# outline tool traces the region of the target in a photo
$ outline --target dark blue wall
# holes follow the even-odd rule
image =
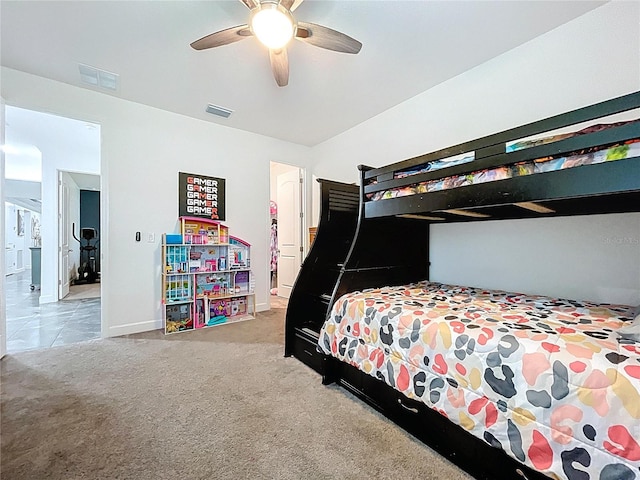
[[[100,219],[100,192],[96,191],[80,190],[80,228],[95,228],[98,234],[98,240],[101,236]],[[95,253],[96,265],[96,271],[100,273],[100,243],[97,244],[98,249]],[[79,238],[81,238],[83,245],[87,243],[82,239],[79,231],[77,234]],[[95,240],[91,240],[91,245],[95,245]]]

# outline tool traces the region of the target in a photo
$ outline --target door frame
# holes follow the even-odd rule
[[[5,276],[6,271],[5,266],[5,254],[0,255],[0,360],[6,353],[6,299]],[[5,157],[4,149],[0,147],[0,200],[2,207],[0,210],[0,242],[4,250],[5,238]],[[5,100],[0,96],[0,144],[5,145]]]
[[[57,301],[62,300],[69,292],[70,281],[69,276],[69,252],[74,251],[70,247],[72,235],[70,235],[69,228],[70,203],[69,192],[63,178],[65,171],[57,170],[57,184],[58,188],[57,217],[58,221],[57,242]],[[65,273],[65,263],[64,259],[65,253],[67,257],[66,268]],[[66,234],[66,248],[64,239]]]
[[[60,284],[62,271],[61,250],[62,246],[60,228],[60,218],[62,214],[62,176],[64,173],[72,175],[75,174],[94,176],[100,178],[100,207],[99,214],[100,230],[99,235],[101,248],[100,253],[101,257],[100,262],[101,266],[105,252],[106,236],[106,224],[105,217],[108,211],[108,206],[104,205],[106,196],[103,190],[103,174],[102,169],[100,174],[87,173],[70,170],[56,170],[57,180],[57,202],[56,213],[58,220],[58,231],[55,232],[56,236],[56,253],[57,257],[56,264],[56,289],[58,301],[63,299],[60,294]],[[73,245],[70,251],[78,252],[79,262],[83,261],[79,243],[76,248],[76,241],[69,231],[69,245]],[[100,277],[101,276],[100,286],[101,290],[101,299],[104,295],[104,274],[101,267]],[[76,234],[80,237],[80,215],[78,212],[78,222]],[[104,301],[101,305],[101,312],[104,308]],[[103,327],[103,338],[105,335],[105,330]]]
[[[301,265],[309,249],[308,241],[308,237],[305,233],[308,227],[308,211],[310,211],[308,207],[307,177],[308,173],[306,168],[301,166],[279,161],[270,161],[269,190],[269,197],[271,200],[272,190],[271,186],[273,178],[271,167],[274,164],[283,165],[298,170],[298,174],[300,179],[300,211],[301,215],[300,228],[300,244],[302,248],[300,260]],[[270,309],[271,303],[270,284],[271,286],[270,255],[268,255],[265,263],[267,286],[267,305]],[[269,210],[269,203],[267,202],[266,214],[267,218],[266,224],[267,232],[266,238],[267,252],[270,252],[270,244],[271,224]],[[273,195],[277,197],[277,192],[274,190]]]
[[[100,308],[101,322],[101,338],[107,338],[111,333],[107,320],[109,307],[107,300],[108,296],[109,262],[104,260],[108,258],[109,246],[109,218],[108,165],[103,152],[103,126],[98,118],[81,118],[58,112],[47,112],[35,109],[31,106],[13,103],[11,107],[32,111],[36,113],[46,113],[96,125],[100,127],[99,144],[99,173],[90,173],[81,171],[63,170],[72,173],[76,173],[96,175],[100,178],[100,214],[101,230],[100,235],[101,257],[101,304]],[[57,228],[46,225],[44,207],[41,215],[43,230],[43,248],[45,241],[51,243],[53,248],[49,254],[54,257],[53,268],[47,271],[47,282],[56,282],[51,294],[44,302],[41,293],[40,303],[56,302],[59,293],[57,283],[59,277],[58,270],[58,246],[59,242]],[[0,358],[6,351],[6,304],[5,273],[6,269],[4,256],[0,256],[0,330]],[[58,210],[58,194],[56,186],[56,192],[54,196],[49,193],[42,197],[42,203],[48,202],[53,212],[48,212],[47,218],[51,218],[51,213],[57,216]],[[6,104],[4,99],[0,96],[0,139],[5,143]],[[4,204],[4,196],[5,158],[4,151],[0,149],[1,160],[0,165],[0,200]],[[4,207],[0,211],[0,225],[4,225]],[[4,226],[0,230],[0,243],[4,243]],[[43,183],[45,173],[43,163]]]

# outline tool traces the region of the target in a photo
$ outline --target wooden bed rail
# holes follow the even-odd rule
[[[467,142],[391,164],[378,168],[369,167],[363,179],[368,180],[388,174],[393,176],[393,172],[410,168],[435,160],[470,152],[477,151],[476,159],[500,153],[505,153],[504,147],[506,143],[551,131],[579,123],[586,122],[618,113],[640,108],[640,91],[560,114]],[[503,147],[500,152],[499,146]],[[498,147],[498,152],[494,151]]]
[[[597,147],[608,148],[640,139],[640,120],[509,152],[505,151],[507,143],[565,127],[640,108],[640,91],[535,122],[431,153],[379,168],[361,166],[361,197],[364,215],[367,219],[401,215],[422,215],[428,221],[451,222],[575,215],[640,211],[640,156],[636,156],[593,164],[587,162],[568,168],[544,172],[511,176],[511,166],[540,159],[575,157],[577,162],[583,152],[590,152]],[[454,177],[453,183],[467,174],[508,166],[499,173],[507,178],[421,193],[415,186],[419,184],[426,190],[425,182]],[[425,163],[464,153],[474,154],[473,160],[460,164],[396,178],[396,172],[405,172]],[[371,199],[372,195],[398,188],[418,190],[418,193],[376,200]],[[465,210],[473,212],[465,216]],[[603,119],[604,124],[612,121]]]

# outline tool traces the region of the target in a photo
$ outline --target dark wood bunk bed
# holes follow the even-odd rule
[[[640,136],[640,122],[630,122],[605,129],[595,128],[567,138],[557,137],[553,142],[507,152],[511,142],[640,107],[640,92],[627,95],[422,156],[379,168],[361,166],[360,207],[356,233],[329,302],[327,321],[320,332],[315,362],[322,362],[323,383],[338,383],[479,479],[548,479],[537,470],[566,479],[630,480],[640,478],[640,457],[634,446],[640,437],[640,407],[631,405],[634,420],[624,428],[609,429],[609,442],[606,450],[626,458],[616,457],[595,476],[586,472],[592,460],[585,448],[573,448],[547,465],[549,442],[534,433],[533,450],[519,452],[520,434],[513,421],[509,426],[506,439],[495,438],[488,427],[483,435],[474,436],[445,416],[441,408],[431,405],[434,381],[442,392],[460,387],[460,377],[451,373],[421,384],[410,377],[400,385],[396,373],[375,371],[369,364],[370,373],[364,373],[352,359],[364,343],[354,332],[354,323],[346,327],[351,339],[324,338],[327,329],[339,331],[338,322],[327,327],[333,317],[341,317],[357,298],[345,299],[344,294],[394,285],[412,284],[429,279],[429,224],[437,223],[629,212],[640,212],[640,157],[636,151],[622,160],[619,153]],[[430,182],[461,183],[477,171],[506,168],[511,172],[519,165],[548,157],[568,160],[576,165],[569,168],[538,173],[507,176],[499,180],[428,192]],[[640,360],[640,345],[632,340],[618,339],[617,343],[626,349],[617,368],[630,368],[635,394],[640,395],[637,364]],[[473,161],[417,174],[418,166],[474,151]],[[386,297],[376,300],[376,291],[364,300],[363,315],[371,322],[376,313],[370,308],[389,301],[398,291],[385,291]],[[600,146],[607,146],[608,161],[591,164],[588,155]],[[604,433],[587,424],[577,436],[591,440]],[[620,324],[634,317],[630,308],[613,308]],[[508,408],[497,401],[498,410],[486,408],[486,422]],[[394,337],[385,317],[379,327],[379,336]],[[547,309],[564,308],[568,305],[559,300],[550,307],[548,298],[527,301],[544,301]],[[295,315],[287,316],[287,339],[290,324],[303,314],[300,307]],[[568,307],[588,309],[594,305],[569,301]],[[561,383],[561,373],[553,363],[554,386]],[[535,455],[541,468],[530,468],[529,455]],[[475,407],[492,403],[485,395],[479,398]],[[630,409],[628,403],[612,403],[621,411]],[[406,196],[393,196],[398,189],[414,193]],[[564,435],[568,427],[556,425]],[[292,299],[301,294],[294,289]],[[395,336],[401,336],[397,324]],[[508,348],[503,343],[497,350]],[[433,306],[420,304],[418,308]]]
[[[286,312],[285,333],[285,356],[293,356],[324,376],[326,371],[327,358],[317,352],[318,334],[327,316],[331,302],[332,294],[354,237],[359,212],[359,187],[354,184],[349,184],[322,179],[318,179],[320,186],[320,216],[315,237],[307,256],[301,266],[290,296]]]

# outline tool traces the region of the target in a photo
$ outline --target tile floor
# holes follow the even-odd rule
[[[45,348],[90,340],[100,338],[101,332],[101,307],[100,298],[94,298],[74,300],[63,300],[56,303],[39,304],[39,290],[30,291],[31,277],[30,269],[19,273],[6,276],[7,349],[7,353],[15,353],[20,351]]]

